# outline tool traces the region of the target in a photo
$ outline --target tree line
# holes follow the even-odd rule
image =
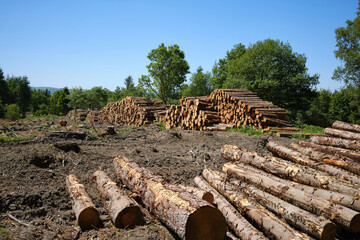
[[[156,48],[150,51],[147,57],[150,62],[147,66],[148,74],[140,77],[136,86],[131,75],[124,80],[124,87],[116,87],[115,91],[111,91],[105,88],[97,87],[87,90],[78,87],[71,90],[65,87],[51,95],[48,90],[31,90],[27,77],[5,77],[0,68],[0,117],[13,118],[24,117],[27,110],[35,115],[40,116],[49,114],[64,115],[71,109],[77,108],[84,109],[99,109],[105,106],[109,101],[118,101],[127,96],[135,96],[159,99],[168,104],[177,104],[182,96],[200,96],[209,95],[214,89],[227,88],[246,88],[257,93],[259,97],[286,109],[288,113],[289,120],[297,125],[310,124],[321,126],[327,126],[336,120],[359,123],[360,89],[360,19],[358,10],[356,19],[346,21],[347,26],[335,30],[337,43],[334,55],[344,63],[334,71],[333,79],[344,82],[344,87],[333,92],[325,89],[316,89],[320,79],[318,74],[310,75],[306,66],[306,55],[294,52],[289,43],[285,43],[279,40],[267,39],[246,46],[241,43],[237,44],[226,53],[224,57],[215,62],[211,72],[205,72],[200,65],[195,72],[191,73],[190,81],[186,84],[186,78],[190,68],[185,58],[185,54],[177,44],[166,46],[162,43]]]

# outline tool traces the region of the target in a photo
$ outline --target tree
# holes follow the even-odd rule
[[[88,108],[93,109],[99,109],[105,106],[107,103],[108,98],[110,94],[110,92],[108,89],[100,87],[94,87],[91,89],[86,91],[86,93],[88,101]]]
[[[346,20],[347,26],[338,28],[335,31],[337,44],[336,45],[337,49],[334,51],[336,58],[340,59],[344,64],[343,66],[339,66],[334,72],[333,79],[336,80],[343,81],[347,84],[352,84],[360,86],[360,1],[359,5],[356,18],[352,21],[350,20]]]
[[[125,89],[129,91],[131,91],[135,90],[135,87],[132,76],[129,75],[125,80]]]
[[[70,101],[69,98],[70,93],[67,87],[64,88],[64,89],[53,92],[55,93],[51,96],[50,101],[50,112],[51,114],[60,115],[66,115],[67,113],[70,109],[68,105]]]
[[[203,69],[200,65],[198,68],[196,73],[193,73],[190,79],[191,83],[190,84],[183,92],[183,96],[201,96],[210,95],[210,93],[214,90],[212,86],[210,86],[210,81],[211,75],[209,72],[203,73]]]
[[[328,90],[321,89],[317,94],[317,96],[311,103],[309,110],[306,111],[303,121],[303,123],[319,126],[324,127],[329,127],[332,123],[332,118],[330,114],[330,105],[332,100],[333,94],[333,93]]]
[[[0,69],[0,101],[5,104],[8,103],[9,99],[8,100],[9,91],[4,75],[4,74],[1,68]],[[0,117],[2,117],[1,115]]]
[[[21,118],[20,112],[20,108],[19,108],[18,104],[9,104],[8,106],[7,104],[5,118],[11,120],[17,120]]]
[[[88,96],[85,90],[84,90],[80,87],[76,87],[74,88],[73,88],[69,95],[69,102],[68,106],[71,108],[76,109],[87,109],[89,101]]]
[[[39,116],[48,114],[48,108],[50,101],[51,94],[47,88],[44,92],[44,90],[37,89],[39,90],[32,90],[31,93],[31,110],[33,114]]]
[[[21,77],[17,77],[11,76],[13,77],[7,77],[6,80],[9,91],[8,103],[13,103],[18,105],[20,110],[20,114],[24,117],[26,112],[29,108],[31,103],[31,87],[30,89],[28,78],[25,76]]]
[[[303,111],[308,109],[311,101],[317,95],[314,88],[318,82],[318,75],[311,76],[307,73],[306,62],[306,56],[293,52],[291,47],[288,43],[284,43],[278,40],[267,39],[249,46],[244,54],[237,58],[228,62],[226,69],[228,77],[222,87],[229,88],[246,88],[257,93],[258,96],[288,110],[291,116],[295,117],[298,111]]]
[[[150,61],[150,63],[147,67],[149,73],[148,77],[143,75],[139,80],[139,83],[147,88],[152,92],[165,103],[167,103],[169,96],[176,94],[179,90],[181,85],[186,79],[186,74],[189,73],[189,66],[185,58],[184,52],[180,50],[179,46],[175,44],[167,47],[162,43],[158,48],[151,50],[147,57]]]

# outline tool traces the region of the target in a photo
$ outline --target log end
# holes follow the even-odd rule
[[[129,206],[119,213],[115,220],[114,224],[116,228],[133,228],[136,226],[144,224],[144,222],[143,215],[139,206]]]
[[[92,207],[87,207],[79,214],[78,219],[78,225],[79,225],[81,229],[85,230],[86,229],[90,229],[98,227],[100,224],[100,215],[96,208]]]
[[[337,231],[336,226],[337,225],[331,222],[328,223],[324,225],[323,230],[321,234],[321,239],[324,240],[331,240],[335,239]]]
[[[205,206],[198,209],[192,213],[188,219],[187,224],[186,222],[185,238],[189,240],[193,239],[202,240],[207,240],[224,239],[227,231],[227,228],[225,219],[221,212],[216,208],[209,206]]]
[[[358,214],[356,214],[352,219],[350,225],[350,231],[355,232],[353,233],[358,233],[360,230],[360,213]]]
[[[214,198],[213,194],[209,192],[205,192],[202,198],[202,199],[211,204],[213,204],[214,200]]]

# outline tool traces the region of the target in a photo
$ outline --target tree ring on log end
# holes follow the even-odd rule
[[[324,240],[331,240],[335,239],[336,235],[336,225],[333,223],[327,223],[323,228],[323,230],[321,234],[321,239]]]
[[[93,207],[89,207],[85,209],[79,214],[78,221],[78,223],[81,229],[91,229],[95,227],[98,227],[100,223],[100,215],[98,211],[94,208]]]
[[[195,211],[190,215],[186,224],[186,228],[185,237],[188,240],[196,239],[199,240],[213,240],[224,239],[226,234],[226,230],[227,228],[225,219],[220,211],[216,208],[208,206],[205,206],[200,208]]]
[[[354,216],[351,221],[350,226],[350,230],[355,233],[359,232],[360,230],[360,214],[358,214]]]
[[[133,228],[136,226],[144,224],[142,212],[138,206],[131,206],[126,208],[120,213],[119,213],[116,219],[114,224],[116,228]]]

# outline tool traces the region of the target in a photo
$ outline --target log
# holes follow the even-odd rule
[[[360,133],[360,125],[348,123],[340,121],[336,121],[332,124],[332,128],[344,130],[353,132],[357,132]]]
[[[225,218],[229,226],[234,233],[241,239],[269,239],[264,236],[262,232],[259,231],[248,222],[221,194],[219,194],[217,190],[211,187],[202,177],[198,176],[194,178],[195,184],[200,188],[204,189],[206,191],[211,192],[214,197],[214,201],[213,203],[217,205],[217,208],[221,211]]]
[[[292,150],[273,141],[269,141],[266,146],[272,153],[278,156],[289,160],[299,164],[311,167],[318,170],[322,171],[339,178],[339,182],[341,178],[342,179],[346,180],[351,183],[358,185],[359,181],[358,176],[342,169],[326,164],[320,164],[317,162],[304,155],[299,152]],[[345,194],[349,194],[355,196],[359,196],[359,192],[356,188],[354,191],[350,185],[350,188],[346,187],[338,190]],[[301,141],[299,143],[302,147],[305,142]]]
[[[239,164],[237,165],[230,163],[224,163],[223,170],[225,173],[232,174],[242,180],[254,185],[259,188],[284,200],[313,213],[330,219],[341,225],[346,227],[355,233],[360,231],[360,213],[322,198],[317,197],[301,191],[298,189],[286,184],[277,181],[278,178],[274,176],[265,175],[250,171]]]
[[[346,139],[355,140],[360,140],[360,133],[356,133],[342,130],[330,128],[325,128],[324,130],[324,134],[330,136],[342,138]]]
[[[360,175],[360,164],[350,159],[343,159],[336,155],[329,154],[312,149],[314,148],[300,146],[299,144],[293,143],[290,146],[290,148],[303,154],[309,157],[314,160],[332,165],[343,168],[344,169],[355,174]]]
[[[205,200],[207,202],[211,204],[213,204],[214,200],[214,196],[212,192],[208,191],[208,190],[197,187],[186,186],[184,185],[179,184],[178,186],[182,188],[186,191],[194,195],[199,199]]]
[[[109,216],[113,223],[115,227],[120,228],[133,228],[138,225],[142,225],[144,222],[143,215],[140,208],[137,203],[117,187],[116,183],[112,181],[106,173],[102,171],[96,171],[93,175],[93,180],[97,188],[101,194],[101,197],[105,205],[105,208],[108,212]]]
[[[96,209],[90,197],[87,193],[84,186],[80,182],[78,178],[75,175],[71,174],[66,177],[66,183],[67,189],[72,201],[72,205],[77,221],[78,225],[84,230],[98,227],[100,223],[100,217],[99,213]]]
[[[331,146],[336,147],[349,149],[354,150],[360,150],[360,144],[358,141],[332,137],[327,137],[315,136],[311,138],[310,141],[315,143],[317,144]]]
[[[213,187],[222,194],[245,215],[255,223],[268,237],[278,239],[312,239],[306,235],[295,230],[286,223],[282,221],[272,213],[250,198],[249,198],[237,188],[231,184],[227,183],[220,178],[214,175],[212,171],[208,169],[204,169],[202,175],[210,184]]]
[[[153,174],[145,168],[141,168],[135,163],[125,157],[117,157],[113,160],[116,175],[126,185],[135,192],[139,193],[143,202],[148,208],[152,212],[167,226],[175,232],[181,239],[224,239],[226,232],[226,222],[221,212],[203,200],[200,200],[195,196],[184,190],[180,187],[174,184],[169,183],[163,178]]]

